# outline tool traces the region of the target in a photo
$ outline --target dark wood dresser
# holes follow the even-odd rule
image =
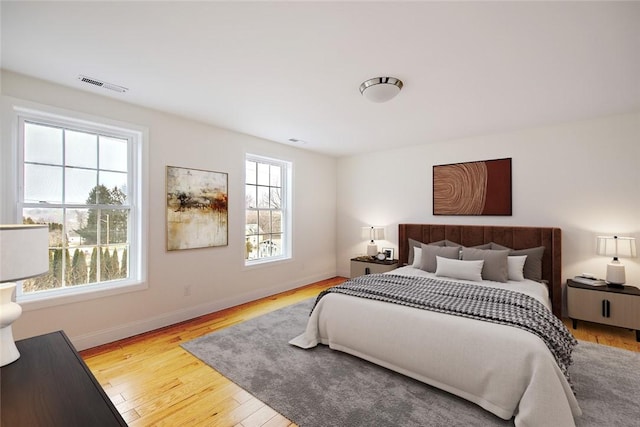
[[[12,363],[0,368],[0,426],[20,427],[55,426],[73,427],[128,426],[73,346],[63,330],[18,341],[16,345],[20,353],[20,358]]]

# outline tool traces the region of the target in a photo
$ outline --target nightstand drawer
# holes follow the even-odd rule
[[[640,296],[597,291],[568,287],[567,291],[568,295],[568,313],[570,318],[591,321],[599,323],[635,329],[640,329]]]

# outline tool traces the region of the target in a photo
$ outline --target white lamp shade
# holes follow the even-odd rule
[[[597,236],[597,247],[596,252],[598,255],[622,258],[637,257],[635,238],[631,237],[607,236]]]
[[[32,225],[13,224],[9,225],[0,225],[0,283],[11,282],[37,276],[46,273],[49,269],[49,230],[47,225]]]
[[[14,281],[33,277],[45,273],[49,270],[49,229],[47,225],[33,225],[13,224],[11,225],[0,225],[0,366],[4,366],[17,360],[20,355],[13,338],[12,325],[21,315],[22,309],[19,304],[13,302],[13,295],[16,285]]]
[[[362,227],[362,238],[369,240],[380,240],[384,239],[385,234],[384,231],[384,227],[375,227],[371,226],[373,227]]]

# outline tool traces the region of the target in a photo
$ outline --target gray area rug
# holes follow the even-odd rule
[[[404,426],[511,426],[514,422],[503,420],[475,405],[455,396],[344,353],[334,351],[323,345],[310,350],[303,350],[288,344],[289,339],[303,333],[314,298],[299,303],[184,343],[182,347],[283,415],[303,427]],[[640,396],[640,354],[615,348],[580,341],[574,353],[574,363],[570,371],[583,415],[576,419],[577,426],[640,426],[640,407],[637,400]]]

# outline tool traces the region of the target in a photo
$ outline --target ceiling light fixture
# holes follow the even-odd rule
[[[363,96],[373,102],[380,103],[388,101],[397,95],[403,87],[403,82],[395,77],[377,77],[365,81],[360,86],[359,90]]]

